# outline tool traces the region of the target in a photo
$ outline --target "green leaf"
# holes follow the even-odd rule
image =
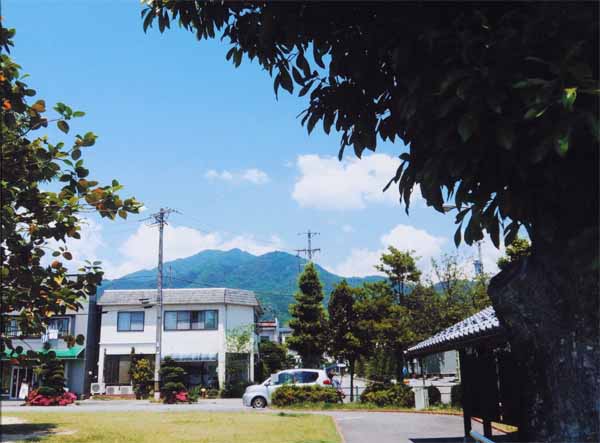
[[[280,70],[281,80],[281,86],[290,93],[294,92],[293,91],[293,83],[291,78],[287,69],[282,67]]]
[[[477,125],[476,118],[471,114],[465,114],[461,119],[458,126],[458,132],[463,142],[467,142],[471,137]]]
[[[81,151],[82,150],[76,149],[72,151],[71,156],[73,160],[78,160],[81,156]]]
[[[454,235],[454,242],[456,247],[459,247],[462,239],[462,223],[457,229]]]
[[[76,111],[73,113],[73,117],[81,117],[85,116],[85,112],[81,111]]]
[[[565,136],[559,137],[557,141],[556,149],[558,154],[562,157],[564,157],[567,153],[569,149],[569,137],[570,136],[566,135]]]
[[[69,126],[66,121],[62,120],[59,120],[57,123],[57,127],[63,132],[66,134],[69,132]]]
[[[572,111],[574,103],[577,97],[577,87],[571,87],[573,88],[568,88],[564,89],[562,99],[562,103],[565,108],[570,111]]]

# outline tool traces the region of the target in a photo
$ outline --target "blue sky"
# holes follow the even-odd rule
[[[276,101],[270,77],[256,64],[245,60],[237,70],[224,58],[229,46],[218,40],[198,42],[193,35],[176,27],[162,35],[156,30],[142,32],[139,1],[43,1],[3,0],[4,26],[17,28],[13,57],[31,77],[27,81],[49,105],[61,101],[88,114],[71,126],[73,134],[92,130],[99,135],[98,144],[83,156],[93,175],[103,183],[116,177],[125,187],[123,193],[141,199],[148,210],[126,222],[90,220],[81,243],[68,245],[79,258],[102,259],[110,277],[155,265],[157,231],[137,221],[164,205],[183,212],[172,216],[165,243],[166,259],[183,257],[207,248],[226,249],[236,246],[256,254],[276,249],[289,251],[305,247],[305,238],[296,234],[309,229],[322,233],[313,244],[323,250],[316,260],[327,269],[347,275],[368,275],[381,250],[389,244],[405,249],[415,249],[426,269],[430,258],[455,250],[452,240],[454,229],[453,216],[437,213],[416,196],[409,217],[397,201],[398,189],[380,192],[397,165],[397,155],[407,148],[400,144],[381,144],[376,154],[357,160],[350,151],[342,163],[335,161],[339,146],[339,134],[326,135],[318,125],[309,137],[296,115],[306,107],[306,100],[283,93]],[[489,243],[484,245],[484,263],[490,271],[498,254]],[[468,258],[474,251],[466,247],[461,253]],[[50,130],[53,137],[71,140]]]

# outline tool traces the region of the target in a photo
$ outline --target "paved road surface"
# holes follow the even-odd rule
[[[415,439],[453,437],[460,438],[463,434],[462,417],[427,414],[379,412],[344,411],[319,411],[313,413],[320,413],[332,416],[337,423],[346,443],[407,443]],[[271,409],[257,410],[243,407],[240,399],[217,399],[215,400],[202,400],[197,404],[171,405],[129,400],[101,401],[83,401],[78,405],[63,407],[44,407],[42,412],[89,412],[150,411],[168,411],[172,412],[195,411],[229,412],[238,411],[245,411],[249,413],[273,413]],[[3,415],[8,415],[12,412],[40,412],[40,407],[26,407],[20,406],[21,402],[2,402],[0,406]],[[480,424],[473,422],[474,429],[479,432],[483,432]],[[414,443],[421,443],[418,439]]]

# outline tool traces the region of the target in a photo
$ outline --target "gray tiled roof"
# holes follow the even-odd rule
[[[502,329],[497,318],[493,307],[489,306],[481,311],[421,342],[410,348],[406,352],[407,355],[423,354],[436,352],[440,352],[444,350],[455,349],[453,346],[461,342],[483,336],[493,335],[502,333]]]
[[[216,304],[223,303],[239,305],[260,306],[258,301],[253,291],[237,289],[221,288],[183,288],[181,289],[163,289],[163,303],[168,305],[177,304]],[[140,289],[136,290],[105,290],[98,302],[99,305],[137,305],[142,303],[140,299],[148,299],[148,303],[155,303],[157,296],[157,289]]]

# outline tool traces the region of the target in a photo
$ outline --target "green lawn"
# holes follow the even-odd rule
[[[3,415],[26,420],[24,424],[3,425],[0,429],[4,439],[10,438],[8,434],[26,434],[32,431],[38,433],[38,441],[51,443],[56,442],[165,442],[234,443],[337,443],[341,441],[331,417],[310,414],[260,413],[247,412],[233,413],[205,412],[109,412],[87,413],[70,412],[50,413],[11,413]]]

